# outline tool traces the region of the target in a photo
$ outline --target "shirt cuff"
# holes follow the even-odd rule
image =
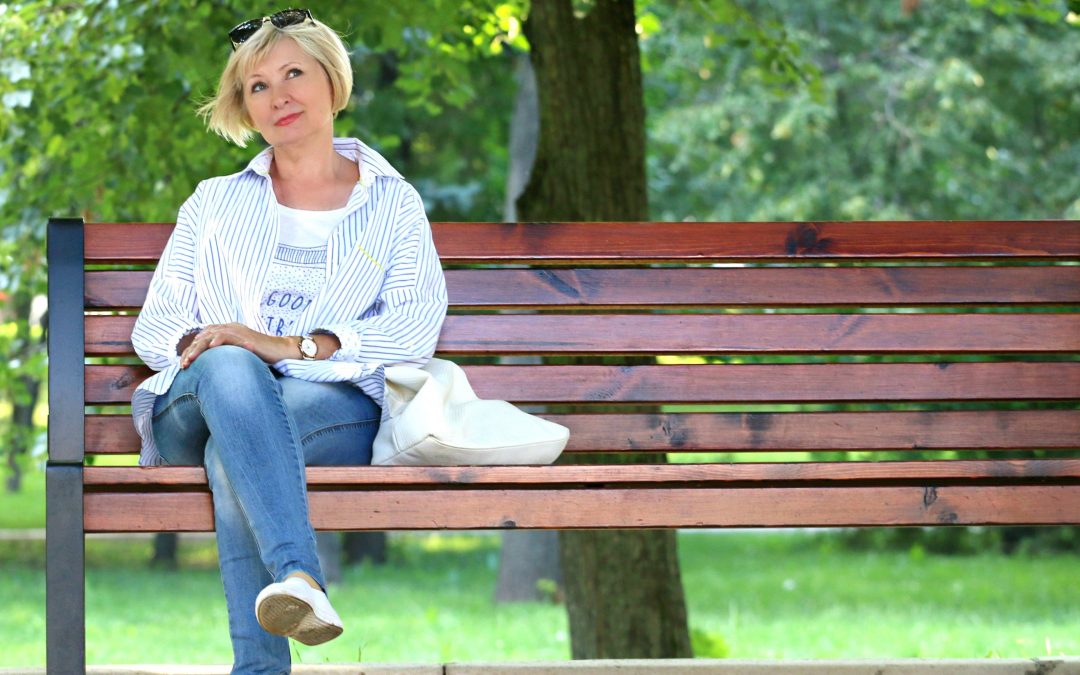
[[[179,363],[181,356],[177,353],[177,349],[180,343],[186,336],[200,332],[205,326],[198,324],[187,328],[177,334],[169,343],[171,347],[169,354],[169,361],[170,365]]]
[[[336,324],[310,331],[311,335],[320,333],[333,335],[338,339],[341,346],[327,359],[333,361],[345,361],[352,362],[359,361],[362,340],[359,333],[346,324]]]

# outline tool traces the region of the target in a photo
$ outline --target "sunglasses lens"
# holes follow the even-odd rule
[[[233,28],[228,34],[229,37],[234,46],[243,43],[253,35],[261,26],[263,21],[260,19],[246,21]]]
[[[276,28],[283,28],[314,20],[309,10],[305,9],[286,9],[264,18],[250,20],[242,23],[233,28],[228,34],[234,50],[241,44],[248,40],[251,36],[261,28],[264,22],[268,19]]]
[[[305,9],[286,9],[271,15],[270,19],[273,25],[279,28],[300,24],[312,18],[309,10]]]

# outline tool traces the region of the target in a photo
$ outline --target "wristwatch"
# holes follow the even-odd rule
[[[299,347],[301,355],[304,360],[315,360],[318,353],[318,345],[314,339],[309,335],[305,335],[299,338]]]

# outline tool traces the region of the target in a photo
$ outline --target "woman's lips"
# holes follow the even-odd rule
[[[278,120],[275,124],[275,126],[285,126],[292,123],[294,121],[303,113],[298,112],[289,115]]]

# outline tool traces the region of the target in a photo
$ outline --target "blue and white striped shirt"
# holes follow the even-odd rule
[[[354,190],[347,205],[347,214],[328,239],[325,285],[315,301],[297,318],[296,335],[324,329],[338,336],[342,348],[333,360],[286,359],[272,365],[281,374],[311,381],[351,381],[382,406],[385,383],[382,367],[396,362],[421,366],[432,356],[447,307],[445,279],[432,239],[430,226],[419,194],[382,156],[357,139],[333,139],[335,151],[359,164],[361,189]],[[260,306],[265,279],[278,243],[278,208],[269,173],[273,149],[258,154],[241,173],[204,180],[179,210],[176,225],[152,279],[145,303],[131,335],[137,355],[157,373],[139,385],[131,400],[134,423],[142,439],[141,466],[162,464],[151,433],[151,418],[155,397],[166,392],[180,369],[176,346],[185,334],[203,325],[238,322],[265,333]]]

